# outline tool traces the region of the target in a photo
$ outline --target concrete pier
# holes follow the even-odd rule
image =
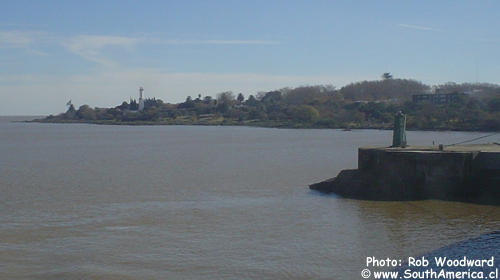
[[[310,189],[326,192],[332,192],[347,197],[364,199],[385,200],[407,200],[430,199],[455,200],[477,202],[482,202],[490,204],[500,204],[500,144],[487,144],[485,145],[475,145],[445,146],[442,151],[437,147],[415,147],[417,146],[383,148],[379,147],[367,147],[359,148],[358,159],[358,169],[341,171],[337,177],[318,183],[310,185]]]

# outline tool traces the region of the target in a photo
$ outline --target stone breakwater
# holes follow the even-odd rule
[[[310,185],[311,189],[328,193],[332,192],[345,197],[364,199],[383,200],[407,200],[430,199],[455,200],[477,202],[482,202],[490,204],[500,204],[500,145],[495,144],[479,145],[450,146],[440,150],[435,147],[419,147],[391,148],[369,147],[359,148],[358,157],[358,169],[343,170],[334,178],[318,183]]]

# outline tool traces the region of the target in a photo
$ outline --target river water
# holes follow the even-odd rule
[[[441,247],[500,229],[500,207],[441,201],[384,202],[355,200],[320,194],[309,190],[307,185],[335,176],[340,170],[357,167],[357,147],[368,145],[388,145],[391,141],[391,131],[367,130],[301,130],[235,127],[169,126],[112,126],[77,124],[12,123],[13,118],[2,117],[0,124],[0,279],[359,279],[367,256],[399,258],[422,255]],[[409,132],[406,137],[412,145],[448,144],[480,136],[485,133],[445,132]],[[500,142],[500,135],[482,140]]]

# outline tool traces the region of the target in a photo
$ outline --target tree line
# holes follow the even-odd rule
[[[139,113],[137,101],[133,99],[112,108],[92,108],[85,104],[77,109],[71,104],[66,112],[60,115],[47,117],[44,121],[78,121],[102,123],[201,124],[257,125],[261,126],[282,127],[354,128],[392,128],[393,116],[400,110],[407,114],[407,128],[412,129],[483,130],[494,131],[500,130],[500,86],[494,84],[472,83],[450,83],[434,86],[430,86],[411,79],[394,79],[390,73],[384,73],[381,80],[356,82],[338,89],[330,85],[302,86],[294,88],[284,88],[267,92],[258,92],[247,97],[240,93],[236,94],[230,91],[218,93],[215,97],[198,95],[194,98],[189,96],[182,102],[175,104],[166,103],[159,99],[146,99],[144,110]],[[444,93],[459,93],[459,98],[454,102],[448,104],[414,103],[411,99],[412,95],[432,92]]]

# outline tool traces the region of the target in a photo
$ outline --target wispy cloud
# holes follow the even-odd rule
[[[38,34],[36,32],[14,31],[0,31],[0,46],[5,47],[26,47],[34,42]]]
[[[475,41],[482,43],[500,43],[500,39],[490,38],[480,38],[475,40]]]
[[[128,49],[131,49],[139,44],[176,45],[275,45],[281,43],[277,41],[265,40],[192,40],[170,39],[166,39],[155,37],[150,37],[146,36],[140,37],[112,36],[94,35],[78,35],[64,41],[63,46],[65,47],[71,52],[78,55],[87,60],[106,66],[116,66],[116,63],[105,57],[103,50],[108,47],[116,47]]]
[[[38,31],[7,30],[9,31],[0,31],[0,48],[24,48],[28,54],[46,56],[47,53],[35,48],[39,47],[40,43],[44,43],[54,45],[61,45],[70,52],[79,56],[86,60],[91,61],[104,66],[111,67],[117,66],[117,63],[113,61],[106,56],[105,49],[110,48],[118,48],[131,50],[139,44],[162,45],[276,45],[281,43],[279,41],[269,40],[263,40],[227,39],[223,40],[219,39],[167,39],[159,37],[151,37],[146,35],[140,36],[89,35],[78,35],[70,37],[65,37],[55,36],[44,32]]]
[[[418,25],[406,24],[398,24],[399,27],[411,29],[418,30],[427,31],[431,31],[440,32],[443,30],[431,27]]]
[[[170,40],[167,40],[159,41],[166,44],[195,44],[204,45],[202,44],[211,45],[273,45],[280,44],[280,42],[278,41],[266,40],[181,40],[174,39]]]
[[[34,55],[41,56],[47,56],[50,55],[46,52],[34,49],[27,49],[27,53]]]
[[[11,30],[7,31],[0,31],[0,48],[4,48],[21,49],[25,50],[28,54],[42,56],[48,55],[49,54],[34,48],[36,48],[38,44],[47,40],[47,34],[43,32],[35,31],[28,31]]]
[[[113,66],[116,64],[102,55],[102,50],[107,47],[118,47],[130,49],[138,43],[140,42],[140,39],[131,37],[117,36],[86,35],[80,35],[71,38],[63,42],[63,46],[73,53],[78,55],[90,61],[107,66]]]

